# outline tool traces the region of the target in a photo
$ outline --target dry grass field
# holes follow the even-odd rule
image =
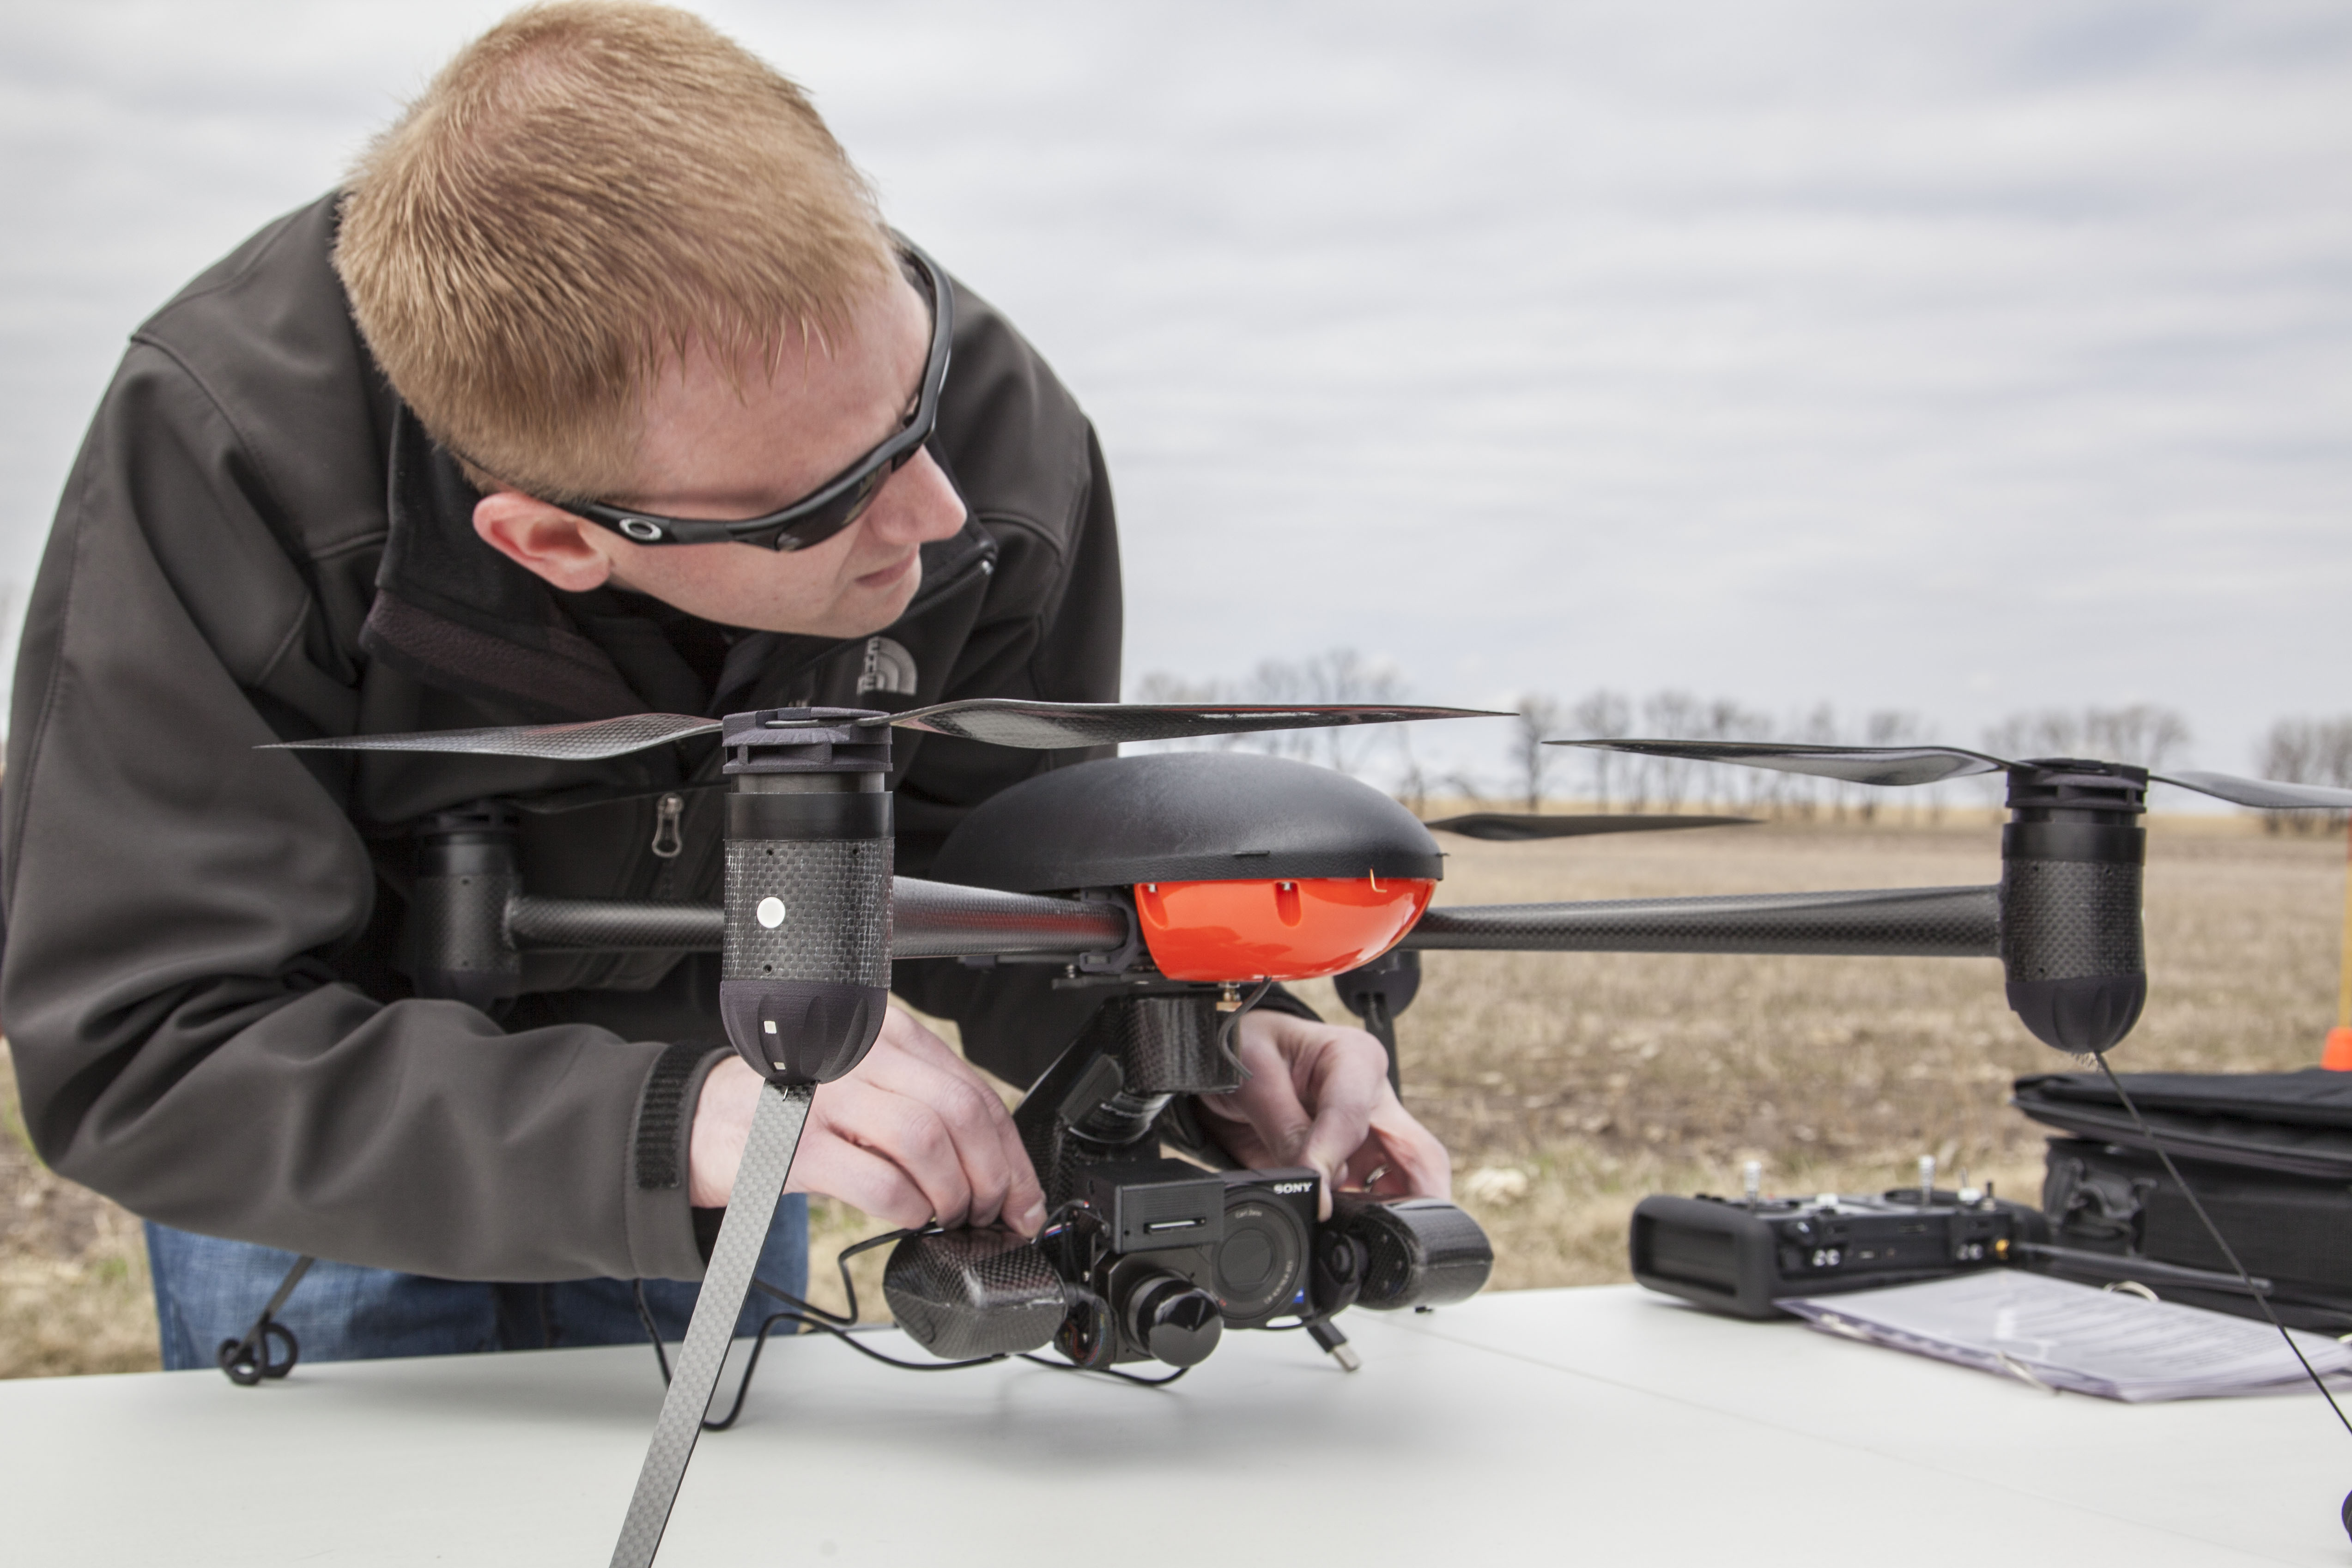
[[[1993,961],[1436,954],[1428,956],[1423,997],[1401,1022],[1406,1101],[1454,1150],[1458,1195],[1495,1236],[1500,1289],[1622,1280],[1626,1216],[1645,1192],[1736,1189],[1742,1160],[1761,1159],[1774,1191],[1853,1190],[1897,1185],[1922,1152],[2029,1199],[2038,1188],[2040,1135],[2004,1103],[2013,1075],[2069,1065],[2027,1036],[2005,1009]],[[2334,837],[2271,837],[2238,819],[2179,818],[2154,823],[2147,894],[2152,995],[2146,1019],[2116,1057],[2127,1069],[2269,1070],[2309,1064],[2333,1017],[2343,893],[2344,851]],[[1941,823],[1799,824],[1527,845],[1454,841],[1443,902],[1473,903],[1991,882],[1999,875],[1995,829],[1952,817]],[[118,1370],[153,1364],[152,1325],[136,1223],[109,1204],[46,1173],[30,1155],[5,1085],[0,1088],[0,1376]],[[833,1251],[870,1228],[856,1212],[820,1204],[815,1257],[819,1299],[840,1300],[828,1276]],[[1302,988],[1330,1017],[1343,1017],[1325,985]],[[879,1293],[860,1287],[870,1316]]]
[[[34,1157],[17,1110],[13,1073],[0,1057],[0,1376],[14,1377],[149,1369],[158,1365],[154,1315],[141,1228],[136,1218],[94,1194],[51,1174]]]

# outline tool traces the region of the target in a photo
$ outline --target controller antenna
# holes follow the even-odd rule
[[[1932,1204],[1937,1163],[1934,1155],[1922,1155],[1917,1161],[1918,1192],[1917,1201],[1922,1207]]]
[[[1759,1204],[1761,1197],[1762,1163],[1759,1160],[1750,1159],[1743,1164],[1742,1172],[1746,1207],[1753,1210]]]

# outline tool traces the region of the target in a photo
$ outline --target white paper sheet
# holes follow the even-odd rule
[[[2309,1385],[2294,1356],[2269,1323],[2004,1268],[1889,1289],[1780,1301],[1818,1329],[2032,1381],[2050,1387],[2132,1402],[2295,1391]],[[2352,1373],[2352,1349],[2320,1334],[2291,1331],[2314,1369],[2339,1383]]]

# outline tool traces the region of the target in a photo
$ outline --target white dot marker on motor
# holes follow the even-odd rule
[[[755,908],[755,917],[763,928],[774,929],[781,925],[785,917],[786,910],[782,900],[773,895],[762,899]]]

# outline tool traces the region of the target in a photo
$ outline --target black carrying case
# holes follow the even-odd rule
[[[2284,1074],[2124,1074],[2122,1082],[2247,1271],[2270,1282],[2272,1306],[2289,1325],[2338,1334],[2352,1332],[2352,1074],[2315,1069]],[[2071,1135],[2049,1140],[2042,1200],[2053,1249],[2032,1260],[2052,1273],[2092,1284],[2136,1279],[2168,1299],[2258,1318],[2262,1310],[2233,1279],[2200,1279],[2177,1270],[2231,1277],[2229,1263],[2101,1073],[2041,1074],[2015,1080],[2013,1103],[2029,1117]]]

